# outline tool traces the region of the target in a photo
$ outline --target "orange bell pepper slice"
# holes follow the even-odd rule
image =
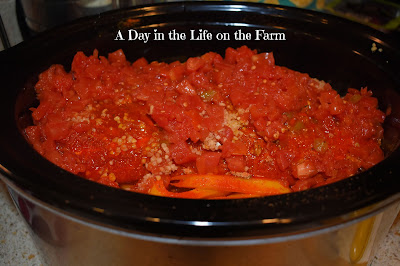
[[[179,176],[175,176],[171,178],[171,185],[181,188],[192,188],[212,190],[228,192],[233,192],[245,194],[270,195],[282,194],[291,192],[290,188],[286,187],[278,181],[264,178],[253,177],[249,179],[228,175],[183,175]]]
[[[149,194],[159,196],[181,198],[202,199],[216,197],[224,196],[228,193],[226,193],[219,191],[207,189],[196,189],[196,188],[189,191],[183,192],[172,192],[166,189],[166,188],[162,179],[156,181],[149,191]]]

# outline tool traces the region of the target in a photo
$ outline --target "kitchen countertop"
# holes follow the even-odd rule
[[[41,257],[32,240],[29,230],[22,217],[15,208],[4,183],[0,180],[0,266],[12,265],[31,266],[48,266]],[[396,266],[400,265],[400,214],[399,214],[388,234],[380,246],[373,261],[369,266]],[[7,27],[7,32],[11,45],[19,43],[22,39],[21,35],[18,29],[15,14],[15,0],[0,0],[0,14]],[[0,50],[2,50],[2,46],[0,42]]]
[[[9,266],[19,265],[22,266],[48,266],[41,259],[39,254],[35,247],[30,234],[28,230],[29,230],[22,217],[18,212],[13,203],[4,183],[0,180],[0,265]]]

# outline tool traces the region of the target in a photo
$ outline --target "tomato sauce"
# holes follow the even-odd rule
[[[386,116],[377,108],[378,102],[366,88],[359,90],[350,88],[343,98],[327,83],[275,64],[273,53],[258,53],[244,46],[237,49],[227,48],[225,58],[211,51],[199,57],[190,58],[185,62],[148,62],[144,57],[130,64],[120,49],[107,57],[99,56],[96,49],[91,57],[79,52],[75,55],[70,72],[66,72],[62,66],[54,65],[40,75],[35,87],[40,104],[37,108],[32,108],[33,125],[25,130],[28,139],[36,150],[47,159],[66,170],[87,179],[106,185],[131,191],[164,196],[192,198],[231,198],[270,195],[304,190],[341,180],[373,166],[383,159],[383,153],[380,147],[383,131],[382,124]]]

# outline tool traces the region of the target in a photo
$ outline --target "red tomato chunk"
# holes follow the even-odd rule
[[[228,47],[225,58],[213,52],[181,62],[166,63],[158,62],[148,63],[143,57],[132,64],[126,60],[124,53],[120,50],[103,57],[95,50],[92,56],[87,57],[79,51],[73,60],[71,72],[67,73],[61,65],[54,65],[39,76],[39,80],[35,87],[40,104],[37,108],[32,108],[34,125],[26,128],[26,134],[35,149],[47,159],[66,170],[90,180],[113,187],[138,192],[164,196],[192,198],[232,198],[270,195],[303,190],[330,183],[353,175],[376,164],[384,158],[380,145],[383,134],[382,124],[385,118],[384,113],[377,109],[378,102],[367,89],[350,89],[343,98],[328,84],[287,68],[275,65],[272,53],[258,53],[246,47],[235,49]]]

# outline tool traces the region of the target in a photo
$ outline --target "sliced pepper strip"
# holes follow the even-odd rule
[[[171,178],[171,185],[181,188],[197,188],[215,190],[217,191],[234,192],[246,194],[272,195],[288,193],[292,191],[287,187],[286,187],[276,180],[272,180],[264,178],[253,177],[249,179],[246,179],[234,176],[228,175],[183,175],[179,176],[175,176]]]
[[[149,191],[149,194],[159,196],[169,197],[182,198],[201,199],[208,198],[225,196],[227,193],[219,191],[207,189],[193,189],[189,191],[183,192],[172,192],[166,189],[166,188],[162,179],[157,181],[156,181],[152,187]]]
[[[254,194],[250,194],[236,193],[232,193],[234,194],[229,194],[225,196],[218,196],[210,198],[212,199],[239,199],[248,198],[261,197],[265,195]]]

